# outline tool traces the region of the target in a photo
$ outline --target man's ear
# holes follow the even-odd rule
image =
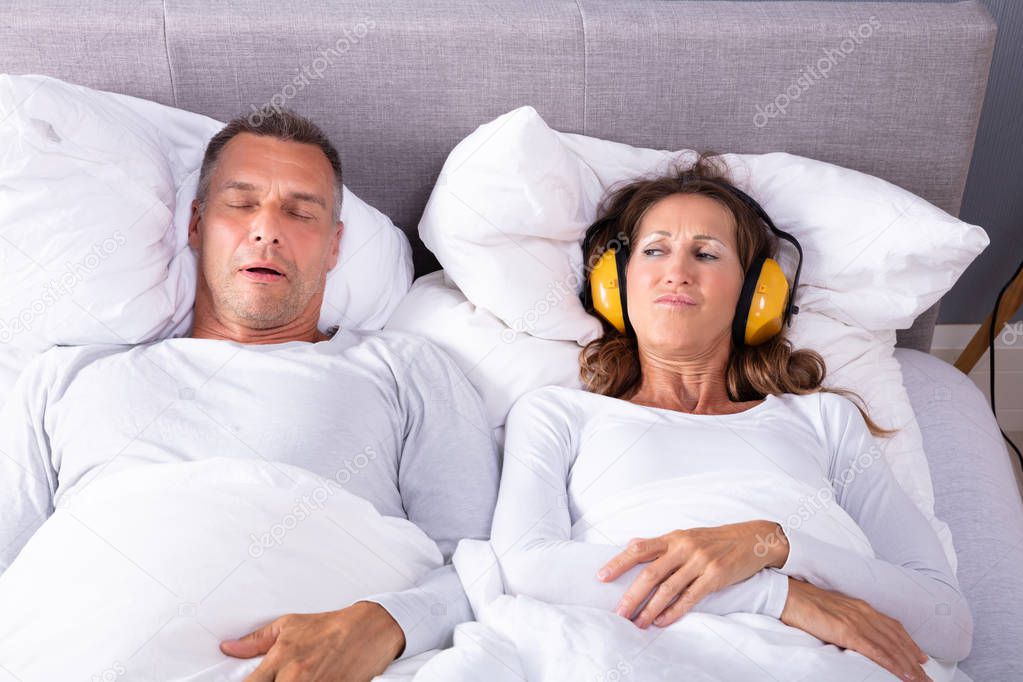
[[[337,264],[339,259],[340,243],[344,228],[344,221],[338,220],[336,224],[336,229],[332,238],[330,255],[328,263],[329,264],[328,271],[332,270]]]
[[[201,240],[201,236],[198,230],[198,224],[201,218],[200,206],[198,200],[193,200],[191,206],[191,213],[188,231],[188,241],[189,245],[194,251],[198,251]]]

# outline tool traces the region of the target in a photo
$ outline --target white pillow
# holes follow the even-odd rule
[[[455,284],[477,305],[490,311],[511,327],[543,338],[588,341],[600,335],[600,325],[567,290],[579,291],[582,281],[581,239],[606,189],[617,182],[664,170],[674,162],[695,158],[692,151],[671,152],[633,148],[626,145],[551,130],[531,107],[522,107],[478,128],[451,152],[420,222],[420,234]],[[962,222],[903,189],[863,173],[786,153],[722,156],[736,184],[760,201],[779,228],[790,232],[801,242],[806,258],[801,277],[800,302],[845,323],[876,331],[906,328],[949,289],[990,240],[982,228]],[[781,263],[794,263],[790,248],[782,246]]]
[[[480,393],[484,401],[489,422],[500,442],[508,412],[519,397],[536,388],[551,384],[580,388],[578,365],[579,347],[573,342],[553,341],[514,332],[491,313],[475,306],[447,278],[442,270],[417,278],[407,295],[386,324],[386,329],[410,332],[428,338],[449,353]]]
[[[52,346],[97,343],[139,343],[188,333],[195,293],[196,261],[187,244],[188,219],[206,143],[224,124],[207,117],[136,98],[84,88],[47,77],[0,75],[0,260],[0,341],[5,346],[0,381],[15,376],[26,359]],[[342,216],[345,223],[338,265],[328,276],[319,325],[380,329],[411,285],[413,269],[408,239],[387,217],[345,189]],[[0,385],[0,402],[10,384]]]

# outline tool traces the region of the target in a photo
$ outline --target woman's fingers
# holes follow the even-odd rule
[[[679,590],[670,579],[663,582],[654,590],[652,595],[646,604],[632,620],[637,627],[644,629],[649,626],[658,615],[678,596]]]
[[[693,580],[694,576],[683,567],[667,577],[654,591],[652,596],[642,610],[633,620],[638,627],[645,629],[680,597]]]
[[[790,578],[790,590],[782,620],[785,624],[799,628],[827,642],[860,653],[902,680],[930,681],[921,665],[927,661],[927,655],[919,648],[899,621],[888,617],[874,609],[869,603]]]
[[[927,662],[929,657],[919,646],[901,623],[895,619],[889,619],[888,622],[895,631],[907,644],[907,648],[911,653],[915,661],[921,665]]]
[[[872,634],[860,633],[858,638],[859,643],[851,647],[847,647],[859,652],[879,665],[897,677],[904,680],[903,673],[897,659],[876,635]]]
[[[922,668],[922,663],[926,661],[926,657],[899,622],[893,619],[881,618],[871,623],[886,637],[894,654],[898,656],[904,663],[904,672],[909,672],[919,676],[915,679],[923,680],[927,678]]]
[[[877,657],[863,652],[863,653],[893,674],[901,679],[922,682],[928,679],[921,666],[914,659],[914,655],[906,648],[905,643],[890,632],[879,628],[877,620],[864,628],[863,639],[868,643],[867,648],[876,653]]]
[[[714,591],[705,574],[696,579],[680,594],[679,598],[672,603],[653,621],[656,626],[663,628],[671,625],[687,613],[706,596]]]
[[[902,642],[896,639],[891,638],[888,634],[883,634],[885,647],[891,657],[895,662],[897,670],[893,671],[900,679],[911,680],[918,682],[924,682],[925,676],[922,668],[914,659],[913,655],[907,650]]]
[[[639,606],[677,567],[669,565],[663,558],[648,564],[639,574],[626,591],[615,610],[619,615],[631,619]]]
[[[604,582],[609,582],[616,579],[638,564],[651,561],[659,556],[664,550],[664,544],[661,538],[635,538],[630,540],[625,549],[610,560],[597,572],[598,579]]]

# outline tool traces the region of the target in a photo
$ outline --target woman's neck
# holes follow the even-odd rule
[[[666,357],[655,352],[640,350],[641,379],[636,389],[623,397],[633,403],[694,414],[714,414],[729,410],[735,403],[729,399],[726,383],[726,373],[729,347],[709,349],[687,357]]]

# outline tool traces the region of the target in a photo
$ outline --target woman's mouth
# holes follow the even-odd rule
[[[663,295],[656,298],[654,303],[657,304],[683,308],[696,305],[695,300],[688,296],[678,294],[680,295]]]

